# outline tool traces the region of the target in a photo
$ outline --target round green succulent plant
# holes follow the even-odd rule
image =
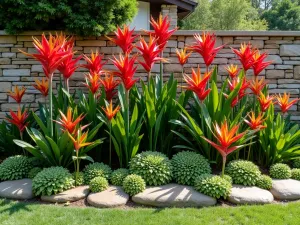
[[[157,186],[166,184],[170,182],[172,178],[172,168],[170,160],[163,154],[159,152],[146,151],[136,155],[136,156],[131,159],[129,168],[131,174],[135,174],[139,175],[143,178],[147,185],[150,185]]]
[[[229,175],[225,174],[224,175],[222,178],[226,180],[231,184],[233,183],[233,181],[231,177]]]
[[[256,185],[258,178],[261,174],[261,173],[258,167],[252,162],[244,160],[235,160],[230,162],[227,166],[225,170],[228,175],[232,178],[233,184],[239,184],[247,186],[252,186]]]
[[[145,190],[146,186],[146,184],[144,180],[141,176],[134,174],[130,175],[129,175],[124,179],[123,184],[123,188],[125,192],[126,193],[131,196],[133,196]]]
[[[291,172],[291,178],[296,180],[300,180],[300,169],[294,168],[296,169],[292,169]]]
[[[101,192],[105,190],[109,187],[109,184],[106,178],[102,177],[96,177],[94,178],[90,181],[89,188],[91,191],[92,192]]]
[[[109,180],[112,172],[111,168],[107,165],[103,163],[95,162],[97,163],[94,163],[87,165],[83,171],[84,175],[84,183],[88,185],[93,178],[98,177],[103,177]]]
[[[44,169],[36,175],[32,182],[32,186],[34,194],[37,196],[42,195],[50,195],[57,194],[74,187],[75,183],[71,173],[66,169],[62,167],[49,167],[51,168],[46,168]]]
[[[292,164],[293,168],[297,168],[300,169],[300,158],[296,159],[295,159]]]
[[[4,181],[9,180],[16,180],[20,179],[27,178],[29,172],[33,167],[29,159],[25,156],[18,155],[16,156],[12,156],[4,160],[0,165],[0,180]]]
[[[203,174],[210,174],[211,172],[211,168],[209,163],[207,159],[206,159],[201,155],[197,153],[188,151],[182,151],[184,152],[180,152],[173,156],[172,160],[171,160],[173,175],[174,180],[178,183],[181,184],[193,186],[195,178]]]
[[[232,186],[232,184],[226,179],[219,176],[208,174],[203,174],[201,175],[195,179],[195,189],[200,192],[211,197],[216,198],[218,199],[222,197],[226,199],[230,194]]]
[[[76,186],[80,186],[84,184],[84,173],[83,172],[79,172],[78,174],[77,181],[76,180],[76,172],[73,172],[72,174],[73,178],[76,182],[75,183]]]
[[[111,177],[111,181],[112,185],[121,186],[122,186],[124,180],[129,174],[129,170],[124,168],[119,168],[121,169],[118,169],[112,172]]]
[[[35,167],[31,169],[28,174],[28,178],[33,179],[37,174],[43,170],[43,169],[39,167]]]
[[[258,178],[257,183],[256,181],[256,186],[263,189],[270,190],[272,187],[272,180],[269,176],[265,175],[260,175]]]
[[[280,163],[276,163],[270,167],[270,171],[269,172],[271,177],[275,179],[289,179],[291,176],[291,171],[290,167],[286,164]]]

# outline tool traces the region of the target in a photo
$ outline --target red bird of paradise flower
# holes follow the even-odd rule
[[[233,52],[237,55],[239,60],[241,63],[243,67],[245,72],[251,68],[253,66],[254,60],[253,55],[254,57],[255,51],[253,51],[250,43],[246,44],[246,43],[242,44],[239,50],[231,48]]]
[[[293,100],[289,102],[290,97],[290,93],[284,93],[282,97],[279,93],[279,95],[276,95],[276,98],[277,102],[281,109],[282,113],[286,113],[292,106],[294,104],[298,101],[299,101],[299,98]]]
[[[204,32],[203,33],[202,35],[198,34],[195,34],[194,37],[196,41],[196,43],[190,46],[189,49],[198,53],[201,55],[207,67],[209,67],[213,61],[218,52],[225,46],[223,45],[216,48],[214,47],[216,42],[216,35]]]
[[[257,97],[259,101],[262,113],[263,112],[265,112],[273,102],[272,102],[274,98],[273,96],[269,96],[269,93],[266,97],[263,93],[264,92],[260,92],[260,95]]]
[[[86,81],[87,82],[83,84],[94,94],[99,90],[101,84],[100,81],[100,75],[95,73],[93,74],[90,73],[85,75]]]
[[[89,57],[85,55],[83,56],[87,64],[81,66],[88,69],[92,75],[97,74],[101,74],[103,66],[107,63],[106,62],[102,62],[103,58],[103,56],[99,53],[96,51],[94,54],[92,51],[90,59]]]
[[[82,147],[90,146],[89,145],[93,144],[93,142],[86,142],[87,140],[88,135],[88,131],[83,133],[82,132],[83,129],[81,128],[79,128],[76,133],[75,138],[69,133],[68,134],[74,145],[74,148],[77,153]]]
[[[24,112],[22,112],[20,107],[19,105],[17,113],[14,113],[11,109],[10,112],[10,116],[6,117],[6,120],[18,127],[18,128],[21,134],[28,125],[28,121],[27,123],[26,121],[29,115],[27,112],[27,110],[24,110]],[[21,135],[22,137],[22,134]]]
[[[201,75],[201,71],[199,66],[196,72],[193,68],[192,71],[192,77],[189,77],[189,76],[185,74],[183,75],[184,79],[188,85],[189,86],[183,86],[183,88],[190,90],[196,93],[198,97],[201,101],[204,101],[208,94],[210,93],[211,89],[206,89],[207,83],[211,77],[212,71],[206,72],[205,72],[203,78]]]
[[[36,79],[35,80],[35,84],[32,85],[34,88],[41,92],[41,94],[45,97],[49,96],[48,95],[49,88],[49,84],[48,80],[47,80],[44,78],[43,77],[41,81],[40,81]]]
[[[266,85],[267,84],[264,80],[264,78],[261,78],[260,80],[256,77],[250,84],[250,89],[252,90],[253,94],[258,96],[263,89]]]
[[[107,117],[109,121],[111,121],[120,109],[120,108],[119,104],[114,110],[113,108],[112,99],[109,104],[106,105],[106,108],[102,107],[103,110]]]
[[[77,126],[84,117],[82,114],[80,115],[75,119],[73,113],[72,114],[72,109],[70,106],[67,110],[67,113],[66,116],[63,112],[59,110],[61,117],[59,120],[60,121],[54,121],[59,124],[64,128],[62,129],[65,133],[67,131],[72,134],[73,134]]]
[[[257,130],[258,129],[260,130],[265,128],[267,127],[263,125],[263,123],[265,120],[264,118],[263,120],[263,115],[261,111],[257,116],[258,117],[256,117],[254,112],[252,110],[248,116],[249,120],[245,119],[244,120],[247,125],[253,130]]]
[[[78,61],[83,57],[81,56],[80,56],[75,59],[73,59],[74,53],[72,53],[64,59],[58,67],[58,69],[62,74],[65,80],[67,80],[72,76],[76,69],[80,67],[80,65],[76,65]]]
[[[235,78],[239,72],[239,69],[237,65],[234,65],[232,64],[227,67],[225,67],[226,71],[228,72],[230,77],[233,78]]]
[[[148,34],[153,36],[157,39],[157,43],[161,51],[164,49],[168,41],[172,35],[178,28],[176,28],[169,30],[170,26],[170,21],[167,16],[163,18],[164,17],[160,14],[158,19],[156,22],[152,16],[150,21],[151,25],[152,26],[154,31],[153,32],[149,31],[147,31]]]
[[[183,48],[185,49],[181,49],[179,52],[179,49],[176,49],[176,53],[178,60],[182,67],[183,66],[186,64],[186,63],[188,59],[192,53],[193,52],[187,53],[187,48]]]
[[[133,36],[134,30],[133,28],[131,31],[127,25],[124,25],[123,30],[118,26],[117,31],[113,33],[115,33],[116,38],[112,38],[108,37],[107,38],[121,48],[124,54],[130,54],[133,48],[133,44],[132,44],[138,35]]]
[[[124,57],[121,53],[118,60],[115,56],[112,60],[112,61],[115,66],[119,71],[114,72],[115,75],[121,78],[122,81],[124,86],[127,91],[130,90],[135,83],[138,79],[133,79],[135,73],[137,69],[137,66],[133,66],[136,61],[137,56],[135,54],[133,57],[129,58],[129,56],[127,53]]]
[[[164,60],[158,56],[160,52],[159,46],[158,46],[155,38],[154,40],[150,34],[149,44],[147,44],[143,37],[140,40],[140,46],[136,46],[136,47],[140,52],[140,53],[144,60],[144,62],[138,61],[144,68],[148,73],[152,71],[151,70],[155,62]]]
[[[225,119],[223,123],[222,122],[220,127],[217,123],[213,124],[214,130],[215,131],[213,134],[217,140],[218,144],[214,142],[203,136],[201,136],[201,137],[214,147],[218,152],[222,155],[223,161],[222,175],[224,175],[224,170],[227,156],[234,151],[244,146],[245,145],[234,146],[235,143],[239,140],[247,133],[246,131],[238,134],[239,126],[240,125],[234,125],[230,130],[227,120]]]
[[[240,79],[241,78],[237,77],[235,78],[230,81],[230,80],[228,81],[229,87],[229,88],[232,92],[241,81],[242,83],[241,87],[238,93],[238,98],[240,99],[244,97],[245,96],[245,92],[249,86],[250,84],[245,77],[240,81]]]
[[[110,101],[114,96],[117,92],[115,89],[119,84],[120,82],[119,80],[115,80],[113,74],[110,74],[106,73],[105,76],[105,78],[103,79],[100,78],[100,82],[103,86],[105,90],[106,98],[107,101]]]
[[[253,55],[253,66],[252,64],[253,71],[255,76],[257,76],[267,67],[271,64],[272,64],[272,61],[263,61],[267,58],[268,54],[266,53],[262,53],[261,55],[260,51],[256,50],[254,54]]]
[[[14,99],[18,104],[20,104],[22,100],[23,95],[24,96],[26,89],[25,87],[22,87],[20,90],[18,86],[15,86],[14,88],[14,92],[10,91],[9,92],[7,95]]]
[[[66,40],[62,41],[58,38],[56,38],[50,34],[49,37],[49,41],[43,33],[42,37],[42,41],[40,42],[37,38],[33,37],[33,44],[36,49],[38,53],[34,54],[27,53],[23,51],[19,50],[21,52],[26,55],[34,58],[39,61],[42,64],[43,70],[45,74],[48,79],[52,79],[53,74],[54,72],[59,66],[65,58],[71,54],[73,54],[69,51],[65,51],[64,47]]]

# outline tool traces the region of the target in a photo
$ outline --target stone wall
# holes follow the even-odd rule
[[[234,63],[238,63],[229,47],[239,48],[241,42],[251,42],[253,46],[269,53],[269,59],[275,61],[261,74],[266,78],[269,83],[271,93],[277,93],[290,92],[293,98],[299,97],[300,79],[300,32],[258,32],[225,31],[221,32],[216,32],[218,45],[227,44],[215,58],[214,65],[218,65],[220,82],[225,79],[227,75],[224,68],[227,64]],[[35,78],[44,76],[41,67],[35,60],[31,59],[19,52],[19,49],[33,53],[35,50],[32,45],[32,36],[40,36],[40,32],[31,32],[16,36],[7,35],[0,31],[0,119],[4,118],[5,114],[10,109],[15,110],[17,106],[12,99],[7,97],[7,91],[12,89],[15,85],[24,86],[28,89],[23,99],[24,103],[30,103],[32,107],[37,107],[37,102],[43,100],[40,94],[31,86]],[[166,49],[163,55],[171,62],[164,65],[164,70],[167,75],[173,72],[178,79],[181,79],[181,66],[177,63],[177,59],[175,53],[175,48],[183,48],[185,45],[193,42],[193,34],[200,31],[178,31],[170,40]],[[90,37],[88,38],[76,37],[76,46],[77,54],[87,54],[98,49],[108,59],[115,55],[119,54],[120,49],[104,37]],[[193,53],[185,66],[184,71],[190,74],[191,68],[195,68],[199,65],[204,68],[203,60],[198,54]],[[83,69],[79,69],[70,80],[71,89],[84,88],[82,84],[84,80]],[[291,108],[292,119],[300,121],[300,105],[296,105]],[[136,76],[146,80],[146,74],[140,66],[139,67]],[[105,67],[107,69],[113,69],[112,63],[109,60]],[[159,66],[156,64],[153,72],[159,72]],[[59,81],[59,76],[55,76],[55,80]],[[250,70],[248,76],[252,76]]]
[[[178,18],[177,9],[177,5],[162,5],[161,8],[161,12],[163,17],[168,17],[170,21],[170,27],[172,28],[176,28],[177,26]]]

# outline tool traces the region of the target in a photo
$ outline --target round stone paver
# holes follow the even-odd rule
[[[77,201],[86,197],[89,193],[89,186],[79,186],[74,188],[55,195],[47,196],[41,196],[41,200],[48,202],[59,203],[63,203]]]
[[[274,198],[270,191],[253,186],[252,186],[233,185],[230,196],[228,197],[228,201],[232,203],[239,204],[264,204],[271,203],[274,199]]]
[[[300,181],[295,180],[291,179],[287,179],[281,180],[273,179],[273,182],[271,192],[274,195],[275,199],[282,200],[296,200],[300,199]]]
[[[90,193],[88,197],[87,198],[88,203],[93,206],[95,207],[102,208],[111,208],[125,205],[129,199],[129,195],[125,193],[121,187],[117,186],[111,186],[106,190],[101,192],[95,193]]]
[[[34,198],[34,195],[32,191],[32,180],[30,179],[20,179],[22,180],[7,181],[1,182],[0,185],[0,197],[4,198],[20,200],[24,200]]]
[[[140,204],[153,206],[160,207],[196,207],[211,206],[216,204],[216,199],[210,197],[198,192],[191,187],[182,185],[174,184],[168,184],[163,186],[151,187],[147,187],[146,190],[132,197],[133,201]]]

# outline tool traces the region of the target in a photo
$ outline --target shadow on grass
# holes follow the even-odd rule
[[[5,207],[5,209],[1,210],[0,209],[0,214],[9,212],[9,215],[11,215],[15,213],[17,213],[21,211],[31,212],[32,210],[31,211],[28,207],[29,204],[24,203],[22,202],[18,202],[7,200],[2,200],[0,203],[0,207]]]

